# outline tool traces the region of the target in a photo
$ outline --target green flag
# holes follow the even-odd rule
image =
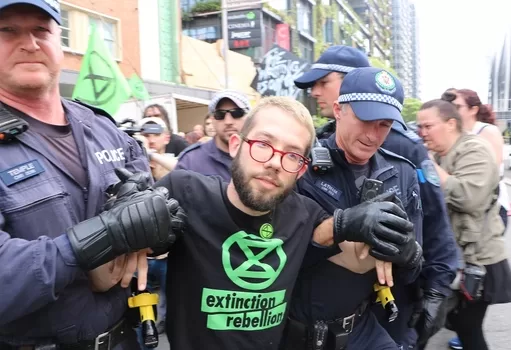
[[[143,81],[141,79],[137,74],[133,74],[129,81],[128,81],[131,88],[132,94],[135,98],[142,100],[146,100],[150,99],[150,96],[145,86]]]
[[[87,51],[83,59],[78,79],[73,92],[73,99],[77,99],[95,106],[104,110],[112,115],[116,113],[123,102],[125,102],[131,95],[131,89],[126,79],[101,38],[94,25],[92,25]]]

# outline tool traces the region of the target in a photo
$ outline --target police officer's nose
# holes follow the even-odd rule
[[[34,34],[29,31],[20,35],[22,36],[21,40],[22,44],[21,45],[21,49],[28,52],[35,52],[37,51],[41,48],[38,44],[38,39]]]
[[[321,92],[320,83],[318,82],[316,82],[311,89],[311,95],[313,98],[317,98],[321,95],[320,90]]]

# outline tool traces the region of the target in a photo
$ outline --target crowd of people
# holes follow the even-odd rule
[[[139,312],[128,306],[128,298],[138,290],[159,293],[157,331],[167,336],[172,350],[344,350],[378,350],[425,349],[431,337],[445,326],[458,334],[449,344],[453,349],[488,350],[482,325],[489,305],[511,303],[511,272],[504,238],[509,202],[503,181],[503,139],[490,106],[483,105],[476,92],[466,89],[449,89],[421,106],[416,119],[417,132],[412,131],[402,118],[404,91],[400,80],[384,69],[371,67],[367,55],[349,46],[331,46],[294,84],[311,94],[328,123],[316,130],[309,110],[295,99],[278,96],[263,98],[253,106],[241,91],[219,91],[211,100],[203,123],[184,135],[172,130],[167,110],[161,105],[147,105],[138,123],[141,133],[132,137],[120,130],[111,116],[95,107],[61,98],[59,90],[61,19],[57,0],[10,0],[0,4],[0,179],[0,284],[0,349],[145,349]]]

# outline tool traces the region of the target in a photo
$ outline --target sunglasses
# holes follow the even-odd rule
[[[234,119],[238,119],[243,117],[246,113],[246,110],[241,108],[233,108],[235,109],[225,110],[221,110],[223,109],[216,110],[213,114],[215,120],[224,120],[225,117],[228,112]]]

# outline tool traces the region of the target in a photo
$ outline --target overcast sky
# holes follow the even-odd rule
[[[419,22],[419,32],[421,56],[422,93],[420,98],[424,101],[439,97],[444,90],[451,87],[460,88],[469,88],[477,91],[482,99],[486,102],[488,89],[490,64],[492,56],[504,39],[505,32],[511,28],[511,0],[413,0],[416,5]]]

